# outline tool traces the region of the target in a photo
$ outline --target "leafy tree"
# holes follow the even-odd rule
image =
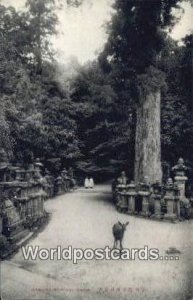
[[[74,108],[64,89],[58,81],[57,75],[58,71],[53,61],[50,60],[50,54],[53,58],[49,37],[56,32],[55,27],[57,20],[53,10],[54,6],[54,1],[29,0],[27,3],[27,11],[23,13],[18,13],[11,7],[0,6],[1,26],[2,33],[1,37],[2,41],[1,45],[0,58],[1,63],[0,70],[2,110],[1,111],[1,136],[2,148],[12,143],[13,160],[17,161],[30,162],[34,157],[40,157],[44,160],[53,158],[60,159],[63,164],[71,162],[79,156],[79,148],[76,136],[77,126],[73,118],[74,112]],[[9,136],[9,143],[6,141]]]
[[[28,13],[27,13],[29,24],[29,35],[30,37],[29,41],[31,49],[31,52],[35,58],[36,62],[36,72],[41,75],[42,69],[42,63],[44,59],[52,57],[53,50],[49,47],[51,46],[49,40],[50,36],[56,33],[57,16],[54,11],[55,7],[55,0],[27,0],[26,5],[28,9]]]

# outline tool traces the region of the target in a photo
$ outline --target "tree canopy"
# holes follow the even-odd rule
[[[114,5],[115,13],[107,27],[109,37],[104,49],[95,61],[88,63],[83,66],[76,65],[76,71],[67,79],[63,77],[63,68],[55,60],[50,37],[56,33],[57,18],[54,1],[50,0],[28,0],[25,12],[18,12],[12,7],[0,6],[0,96],[1,100],[0,113],[0,147],[6,150],[13,161],[29,162],[35,157],[40,157],[45,164],[57,171],[58,165],[54,162],[59,161],[59,167],[67,166],[74,166],[79,174],[91,173],[102,180],[113,176],[122,169],[126,170],[131,178],[133,177],[134,161],[134,148],[136,117],[135,110],[140,101],[140,89],[151,89],[162,85],[161,125],[161,137],[162,161],[164,168],[175,163],[179,156],[184,157],[189,166],[193,168],[193,129],[192,76],[192,35],[187,35],[183,40],[182,45],[175,42],[168,36],[166,31],[174,25],[176,20],[171,12],[173,8],[179,9],[180,0],[160,1],[130,1],[116,0]],[[79,1],[72,1],[69,5],[79,6]]]

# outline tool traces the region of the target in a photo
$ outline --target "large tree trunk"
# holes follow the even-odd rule
[[[144,98],[141,105],[138,106],[137,111],[136,137],[135,140],[135,182],[137,183],[142,182],[145,176],[147,176],[150,183],[154,183],[157,179],[161,182],[162,178],[161,159],[160,131],[160,127],[161,93],[159,89],[157,92],[153,92],[143,97]]]

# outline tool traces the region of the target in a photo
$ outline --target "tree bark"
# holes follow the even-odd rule
[[[147,176],[150,183],[154,183],[157,180],[162,181],[161,156],[160,128],[160,122],[161,100],[161,93],[159,89],[158,91],[147,94],[149,95],[144,95],[142,100],[142,104],[138,106],[137,111],[136,138],[135,136],[135,182],[138,183],[143,181],[145,176]]]

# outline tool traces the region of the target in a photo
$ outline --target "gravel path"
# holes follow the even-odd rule
[[[112,204],[110,186],[100,185],[93,190],[78,189],[76,192],[67,194],[45,202],[46,210],[52,214],[51,219],[45,230],[27,244],[33,246],[37,245],[41,248],[55,248],[59,246],[66,248],[70,245],[75,248],[102,248],[113,245],[112,225],[119,220],[123,222],[129,221],[130,223],[125,234],[123,244],[124,248],[143,248],[146,244],[150,248],[158,248],[161,255],[165,256],[167,248],[174,247],[180,251],[179,260],[148,261],[130,260],[101,260],[81,260],[75,265],[72,261],[60,260],[24,260],[21,249],[11,260],[4,261],[1,265],[1,292],[3,300],[30,299],[74,299],[78,300],[85,299],[104,300],[108,299],[135,300],[144,299],[151,300],[188,300],[193,299],[193,267],[193,221],[174,224],[149,220],[118,213]]]

